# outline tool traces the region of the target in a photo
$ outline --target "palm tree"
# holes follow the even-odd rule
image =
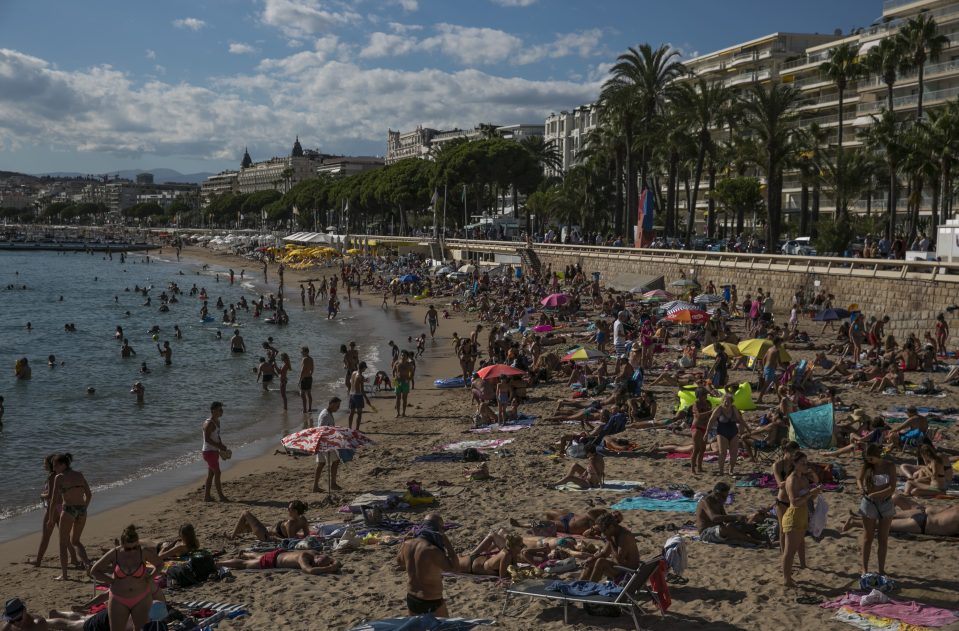
[[[881,40],[867,52],[862,64],[866,70],[880,77],[887,90],[887,110],[894,111],[894,103],[893,98],[894,88],[899,72],[903,67],[903,53],[901,40],[896,37],[888,37]]]
[[[706,154],[713,154],[714,145],[711,131],[723,117],[724,113],[732,99],[731,93],[721,81],[710,82],[700,77],[694,84],[682,84],[676,92],[674,100],[680,113],[690,127],[698,146],[697,158],[693,178],[692,197],[689,204],[685,232],[686,247],[691,247],[699,185],[701,181]]]
[[[886,237],[891,241],[895,234],[896,220],[896,209],[898,197],[898,171],[903,152],[903,148],[901,140],[903,133],[903,123],[897,120],[892,110],[885,110],[880,117],[872,116],[873,121],[871,125],[866,127],[860,132],[860,136],[864,142],[866,148],[877,154],[881,154],[885,162],[889,177],[887,196],[887,205],[888,219],[886,231]]]
[[[554,174],[562,174],[562,156],[556,144],[551,142],[546,142],[542,136],[535,135],[523,138],[520,143],[538,163],[543,169],[545,173]]]
[[[808,129],[804,129],[797,140],[800,146],[796,156],[796,165],[799,170],[801,182],[800,217],[799,231],[801,235],[815,236],[816,228],[819,218],[820,193],[822,182],[821,164],[822,158],[822,148],[827,140],[829,131],[814,122]],[[810,216],[810,201],[813,203]],[[810,186],[812,189],[810,197]]]
[[[933,187],[931,232],[936,233],[940,219],[951,215],[952,179],[952,167],[959,150],[959,102],[951,101],[946,107],[930,112],[928,124],[926,128],[935,168],[931,170]]]
[[[630,47],[626,53],[620,55],[610,71],[610,77],[604,85],[600,97],[603,110],[624,136],[626,146],[625,159],[626,185],[626,209],[636,209],[638,196],[637,181],[637,165],[634,159],[633,151],[637,131],[641,139],[641,152],[638,171],[645,180],[649,153],[649,132],[656,116],[661,110],[673,81],[687,71],[676,59],[679,53],[663,44],[655,50],[648,44],[643,44],[636,48]],[[625,228],[625,217],[617,219],[617,229]]]
[[[761,156],[757,164],[766,177],[767,201],[766,241],[769,248],[773,247],[779,236],[781,223],[782,195],[782,169],[792,149],[792,137],[795,133],[795,111],[800,99],[798,89],[775,81],[769,87],[759,84],[752,85],[739,98],[745,117],[745,126],[755,137]]]
[[[948,37],[939,33],[935,20],[924,13],[920,13],[917,17],[911,19],[902,27],[897,36],[907,60],[918,70],[917,120],[922,120],[924,79],[924,67],[928,60],[937,61],[943,49],[949,42]]]
[[[858,46],[851,43],[844,43],[829,50],[827,60],[820,65],[820,72],[835,84],[838,91],[839,103],[837,141],[838,151],[842,151],[843,138],[844,106],[844,92],[850,81],[858,77],[862,70],[858,58]]]

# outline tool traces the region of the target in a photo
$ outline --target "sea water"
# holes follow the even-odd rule
[[[133,254],[122,264],[118,255],[75,253],[0,253],[0,396],[6,398],[0,442],[0,523],[37,507],[45,476],[42,459],[49,453],[70,452],[74,457],[74,468],[84,473],[94,490],[93,510],[97,510],[97,493],[144,478],[177,480],[174,470],[192,466],[196,475],[203,473],[198,464],[202,424],[214,399],[225,403],[222,438],[231,449],[265,438],[278,444],[279,438],[303,427],[304,417],[297,389],[301,346],[308,345],[315,362],[313,395],[315,409],[320,409],[334,392],[345,399],[344,374],[340,345],[354,339],[374,374],[391,334],[399,335],[398,315],[360,308],[363,296],[353,298],[352,308],[342,295],[342,310],[336,320],[327,321],[325,305],[303,308],[296,283],[284,291],[291,326],[279,327],[254,319],[251,311],[237,310],[237,319],[248,353],[232,355],[228,345],[235,326],[222,324],[215,303],[220,296],[227,306],[245,295],[248,303],[262,294],[276,293],[275,275],[267,287],[258,265],[241,279],[236,265],[236,284],[230,285],[226,268],[203,268],[199,263]],[[279,392],[263,393],[254,373],[268,335],[276,348],[289,354],[293,366],[288,381],[289,412],[283,413]],[[213,323],[199,320],[200,299],[187,295],[193,285],[207,290]],[[174,281],[183,291],[167,313],[159,313],[160,295]],[[159,343],[169,341],[173,350],[172,366],[166,366],[149,331],[154,324],[160,326]],[[118,324],[138,355],[121,359],[119,341],[113,338]],[[32,380],[15,380],[14,364],[25,356],[32,367]],[[146,387],[145,404],[139,406],[130,390],[137,380]],[[151,306],[144,306],[145,298],[133,287],[150,287]],[[316,275],[332,276],[336,270],[322,268]],[[56,355],[56,367],[48,367],[47,356]],[[76,324],[76,333],[63,330],[66,323]],[[182,339],[174,338],[174,324],[182,330]],[[150,373],[139,373],[141,362],[146,362]]]

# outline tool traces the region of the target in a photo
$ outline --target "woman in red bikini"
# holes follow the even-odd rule
[[[90,572],[92,577],[98,582],[109,586],[108,611],[111,631],[124,631],[127,627],[127,621],[132,618],[134,628],[140,629],[148,622],[150,610],[157,588],[152,576],[157,569],[163,566],[153,547],[145,547],[140,544],[135,526],[129,524],[120,537],[120,546],[109,551],[95,563]],[[148,571],[147,562],[154,570]],[[107,573],[112,565],[112,575]]]
[[[693,448],[690,466],[693,474],[703,474],[703,461],[707,448],[706,431],[712,411],[712,406],[707,397],[708,391],[701,387],[696,390],[696,400],[689,408],[689,416],[691,423],[691,433],[693,441]]]

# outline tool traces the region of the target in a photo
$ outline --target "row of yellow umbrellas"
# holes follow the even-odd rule
[[[705,347],[702,352],[709,357],[716,357],[716,346],[722,346],[728,356],[733,357],[745,356],[750,357],[763,357],[772,345],[772,341],[768,339],[756,338],[742,341],[735,345],[727,342],[718,342]],[[791,361],[791,357],[785,349],[780,348],[780,358],[782,362],[787,362]]]

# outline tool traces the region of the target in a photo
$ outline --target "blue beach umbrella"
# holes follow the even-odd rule
[[[851,313],[845,309],[837,308],[832,309],[826,309],[818,313],[814,316],[813,320],[826,322],[827,321],[836,321],[848,317]]]
[[[416,282],[419,280],[418,276],[411,274],[407,274],[399,278],[401,283],[411,283]]]

